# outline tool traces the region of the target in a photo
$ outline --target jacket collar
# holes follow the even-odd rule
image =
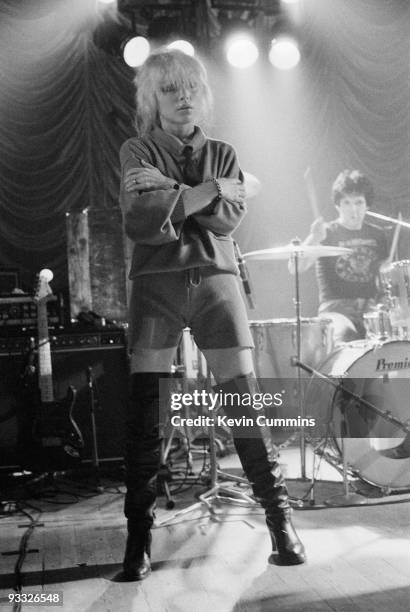
[[[188,143],[183,143],[176,137],[164,131],[160,127],[156,126],[152,130],[150,135],[153,140],[174,156],[183,156],[183,152],[186,146],[191,146],[194,154],[202,148],[206,141],[206,137],[201,128],[196,125],[193,136]]]

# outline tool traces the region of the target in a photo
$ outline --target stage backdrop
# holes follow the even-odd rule
[[[389,215],[400,211],[409,217],[410,172],[410,50],[407,37],[410,30],[410,3],[405,0],[310,0],[302,3],[298,34],[303,58],[296,70],[280,73],[263,60],[256,68],[239,71],[227,67],[214,50],[205,56],[215,93],[215,117],[208,134],[228,140],[236,147],[243,169],[256,174],[263,184],[260,194],[249,202],[249,213],[236,234],[242,251],[281,245],[296,236],[305,237],[312,219],[303,176],[309,167],[323,215],[328,220],[335,214],[329,199],[331,182],[344,167],[359,167],[374,181],[377,195],[374,209]],[[95,46],[91,34],[98,21],[94,0],[0,1],[0,265],[20,268],[26,286],[39,268],[47,266],[55,271],[55,288],[67,288],[67,270],[65,213],[91,208],[117,208],[119,175],[118,152],[122,141],[133,134],[133,70]],[[283,262],[249,265],[258,303],[252,319],[292,315],[292,281]],[[302,280],[303,315],[313,315],[317,300],[313,272],[308,272]],[[408,257],[410,240],[404,232],[400,246],[400,258]]]

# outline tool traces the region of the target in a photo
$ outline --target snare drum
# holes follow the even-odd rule
[[[397,329],[396,335],[403,339],[407,339],[410,335],[410,260],[404,260],[391,263],[387,269],[382,275],[384,283],[386,286],[390,302],[390,318],[392,327]]]
[[[326,428],[330,434],[332,445],[331,451],[341,463],[341,442],[342,412],[344,412],[347,432],[344,443],[347,464],[361,479],[378,486],[399,490],[410,486],[410,434],[406,435],[402,429],[355,400],[341,399],[340,394],[330,383],[312,376],[306,396],[306,413],[315,418],[323,436]],[[364,341],[356,341],[340,347],[323,362],[320,367],[321,372],[330,377],[341,378],[343,383],[348,389],[383,411],[388,411],[401,423],[409,423],[410,415],[410,341],[392,341],[376,344]]]

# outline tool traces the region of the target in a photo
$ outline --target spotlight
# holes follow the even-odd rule
[[[239,68],[246,68],[254,64],[258,58],[259,54],[257,46],[249,36],[245,35],[238,35],[228,39],[226,46],[226,56],[229,63],[233,66]]]
[[[141,36],[135,36],[124,41],[121,46],[124,60],[127,65],[131,67],[135,68],[143,64],[150,52],[150,45],[148,41],[145,37]]]
[[[183,52],[188,55],[193,56],[195,55],[195,50],[192,44],[189,42],[185,40],[181,39],[173,41],[166,46],[170,49],[177,49]]]
[[[288,70],[293,68],[300,62],[300,52],[297,43],[291,38],[280,37],[272,40],[271,47],[269,54],[269,59],[273,66],[282,70]]]

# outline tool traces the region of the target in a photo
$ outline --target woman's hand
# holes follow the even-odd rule
[[[132,168],[126,171],[124,181],[124,187],[127,192],[140,191],[147,191],[159,189],[167,189],[173,187],[176,181],[163,175],[156,167],[141,159],[142,168]]]
[[[220,185],[222,197],[233,202],[239,203],[243,203],[245,198],[245,187],[243,183],[238,179],[228,178],[218,178],[217,181]]]

